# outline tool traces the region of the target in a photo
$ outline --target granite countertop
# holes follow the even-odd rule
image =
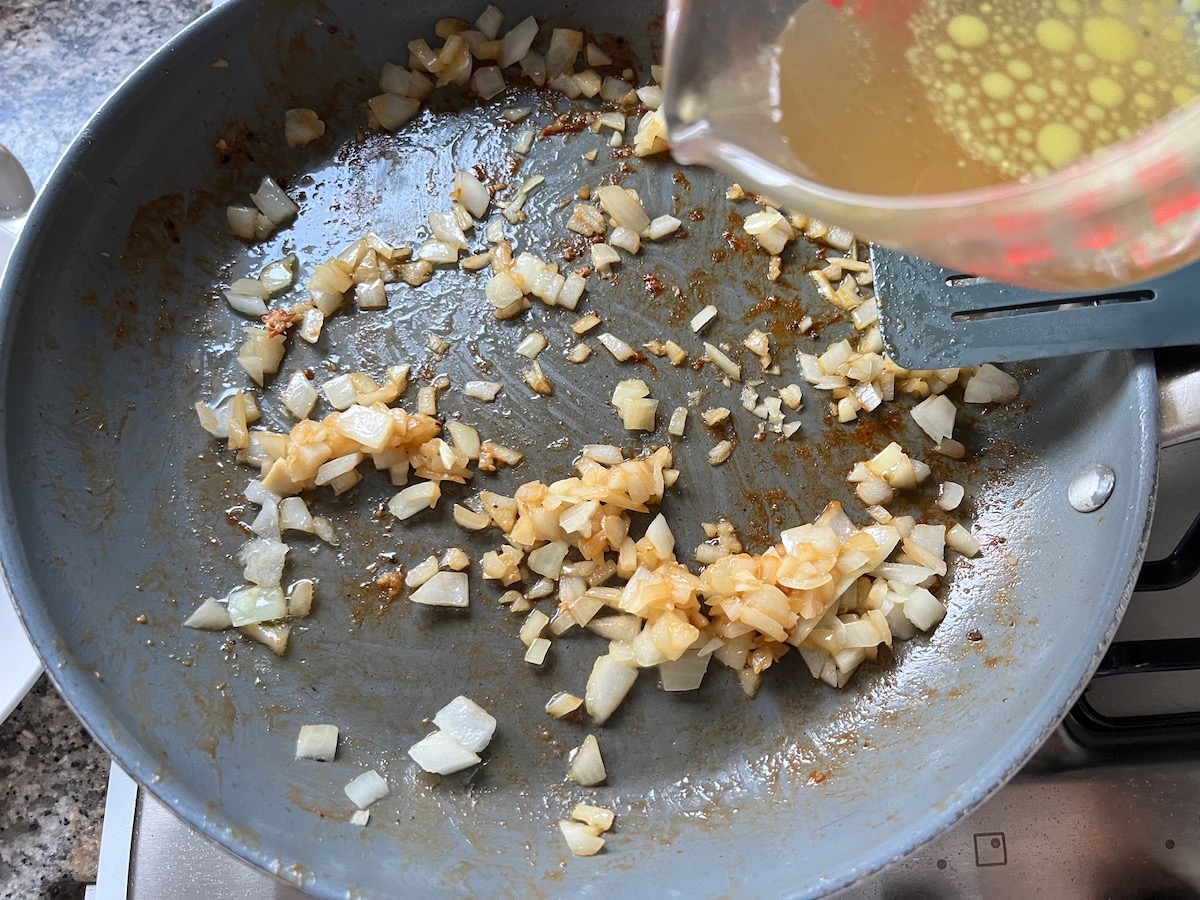
[[[60,154],[109,92],[147,56],[211,4],[207,0],[1,0],[0,5],[0,139],[25,166],[35,186],[43,185]],[[44,677],[0,729],[0,900],[83,897],[85,885],[95,881],[108,760]]]

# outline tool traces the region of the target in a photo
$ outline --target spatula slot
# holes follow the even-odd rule
[[[952,274],[945,277],[945,284],[950,288],[970,287],[982,284],[990,283],[990,279],[982,276],[967,274]]]
[[[1031,314],[1151,301],[1155,299],[1156,293],[1152,290],[1137,290],[1082,297],[1052,298],[1010,305],[952,312],[951,319],[955,322],[969,322]]]

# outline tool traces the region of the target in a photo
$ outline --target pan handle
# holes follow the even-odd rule
[[[1200,438],[1200,368],[1196,367],[1195,358],[1198,348],[1190,347],[1156,353],[1160,402],[1160,447],[1166,448]]]

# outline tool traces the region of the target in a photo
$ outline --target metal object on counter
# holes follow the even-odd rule
[[[257,864],[322,895],[385,895],[402,883],[414,893],[523,893],[532,881],[567,893],[586,883],[616,896],[645,890],[647,872],[668,873],[680,891],[813,895],[845,884],[946,829],[1018,769],[1074,701],[1118,624],[1140,557],[1155,471],[1158,423],[1153,363],[1145,353],[1049,361],[1023,377],[1028,405],[959,414],[964,436],[1004,451],[947,471],[967,486],[988,552],[957,569],[947,592],[951,614],[931,638],[907,643],[894,663],[864,669],[842,693],[812,685],[793,656],[771,672],[754,703],[717,671],[694,699],[664,695],[646,673],[603,737],[613,781],[597,797],[617,810],[621,830],[600,866],[572,859],[552,824],[576,798],[562,783],[563,756],[584,734],[583,723],[549,723],[542,707],[553,688],[582,684],[602,643],[561,639],[544,674],[525,669],[513,654],[514,623],[476,581],[470,618],[399,604],[387,609],[370,578],[389,553],[405,564],[449,545],[490,550],[496,534],[464,540],[445,504],[414,527],[386,526],[370,517],[394,489],[370,477],[338,503],[313,499],[323,512],[354,511],[354,539],[302,562],[328,591],[284,658],[224,635],[181,633],[186,604],[240,582],[232,560],[245,536],[223,514],[252,473],[232,465],[189,415],[192,404],[244,379],[223,347],[239,325],[213,296],[214,285],[294,246],[318,260],[371,228],[407,239],[432,210],[444,208],[454,168],[467,163],[507,171],[511,128],[491,109],[421,116],[405,144],[376,133],[338,149],[331,138],[362,129],[361,98],[398,47],[446,15],[478,13],[468,5],[264,2],[222,6],[188,29],[119,91],[68,155],[32,214],[37,242],[25,242],[2,299],[11,352],[4,387],[3,558],[30,627],[64,695],[123,766],[197,828]],[[325,333],[344,361],[373,367],[413,360],[458,384],[483,372],[510,387],[486,411],[443,393],[444,408],[527,453],[527,466],[478,480],[507,494],[528,479],[566,475],[580,443],[628,439],[608,404],[615,381],[644,371],[659,398],[682,397],[698,386],[737,405],[708,369],[620,365],[600,353],[582,369],[549,352],[538,359],[557,388],[549,399],[521,389],[520,327],[494,323],[474,275],[446,268],[419,291],[405,291],[388,312],[340,314]],[[725,237],[724,180],[699,170],[645,179],[619,155],[581,163],[587,134],[537,141],[520,168],[548,179],[526,205],[525,245],[557,248],[566,231],[561,199],[609,177],[637,187],[647,209],[689,211],[686,237],[623,261],[614,284],[596,278],[587,302],[631,340],[679,334],[690,302],[718,305],[731,342],[765,319],[783,356],[823,345],[789,327],[804,313],[774,298],[764,256],[732,252]],[[868,448],[827,424],[821,402],[803,411],[805,441],[743,440],[724,467],[707,465],[705,431],[678,443],[679,489],[666,505],[681,548],[702,542],[700,523],[726,514],[759,547],[782,527],[812,518],[831,497],[853,502],[844,475]],[[503,720],[487,765],[436,784],[414,772],[402,749],[425,733],[420,718],[457,693],[468,693]],[[226,234],[225,204],[242,200],[268,172],[304,192],[298,223],[252,251]],[[1078,516],[1056,490],[1086,459],[1102,459],[1116,471],[1115,516]],[[555,20],[648,41],[653,8],[579,4]],[[351,826],[342,783],[373,767],[393,786],[364,829]],[[300,104],[322,109],[331,137],[301,152],[282,143],[277,110]],[[337,722],[346,736],[334,763],[294,761],[295,732],[311,721]],[[323,355],[297,341],[286,364],[320,371]],[[895,437],[913,447],[927,444],[909,416],[895,416]],[[505,8],[512,22],[547,9],[527,0]],[[265,404],[263,425],[283,429],[290,420]],[[443,358],[430,356],[429,331],[451,343]],[[66,234],[75,246],[71,267],[57,265]],[[1058,535],[1078,553],[1060,554],[1046,536]],[[234,146],[223,158],[212,147],[226,133]],[[528,100],[546,119],[544,94]]]

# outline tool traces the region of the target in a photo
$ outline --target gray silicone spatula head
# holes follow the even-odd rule
[[[896,363],[911,369],[941,368],[1069,355],[1100,350],[1160,347],[1200,343],[1200,263],[1150,281],[1107,292],[1041,293],[954,272],[915,257],[874,246],[871,252],[885,351]]]

